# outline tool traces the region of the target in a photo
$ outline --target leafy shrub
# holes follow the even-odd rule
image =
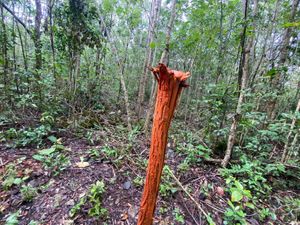
[[[88,214],[89,216],[94,217],[105,219],[107,218],[108,214],[108,213],[107,209],[102,207],[103,194],[105,193],[105,185],[103,181],[98,181],[94,184],[92,184],[87,194],[87,196],[84,196],[80,198],[78,203],[73,206],[70,211],[70,216],[72,217],[76,215],[81,209],[85,204],[88,204],[90,208],[89,207]]]
[[[20,190],[23,201],[27,202],[31,202],[33,199],[33,198],[37,196],[37,192],[36,188],[35,188],[30,185],[22,185],[21,189]]]
[[[264,166],[260,161],[256,160],[251,162],[244,157],[242,157],[241,160],[241,164],[236,165],[232,165],[231,168],[227,168],[223,169],[220,170],[222,176],[226,179],[233,177],[241,181],[245,186],[248,189],[255,193],[255,197],[259,198],[260,197],[265,195],[271,191],[271,187],[267,184],[266,173]]]
[[[5,169],[5,172],[1,178],[2,182],[2,187],[3,185],[4,190],[8,190],[14,185],[20,185],[29,177],[18,177],[17,174],[16,165],[12,163],[10,164],[8,164]]]
[[[20,212],[18,211],[14,213],[10,213],[7,218],[5,224],[6,225],[18,225],[19,223],[18,217],[20,217]]]
[[[38,151],[38,154],[32,155],[35,160],[41,161],[46,169],[50,170],[51,173],[55,176],[59,174],[62,171],[68,166],[70,165],[70,161],[68,157],[64,154],[65,147],[62,145],[60,139],[54,139],[52,140],[56,142],[49,148]]]

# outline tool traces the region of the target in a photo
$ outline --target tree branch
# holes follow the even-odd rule
[[[32,30],[29,30],[23,21],[18,17],[17,18],[17,14],[16,16],[15,13],[10,9],[2,2],[0,2],[1,6],[5,9],[15,18],[17,22],[21,24],[29,35],[32,37],[33,37],[33,35],[31,31]]]

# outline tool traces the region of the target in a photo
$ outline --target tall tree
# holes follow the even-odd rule
[[[42,67],[42,52],[41,33],[41,28],[42,12],[41,1],[39,0],[35,0],[36,11],[35,20],[34,39],[35,49],[35,53],[36,61],[35,68],[38,72],[36,73],[39,73],[39,71]]]
[[[140,118],[142,111],[142,104],[144,100],[146,81],[147,83],[148,70],[148,66],[152,64],[153,54],[153,46],[152,48],[156,26],[158,20],[161,3],[161,0],[152,0],[151,9],[151,13],[149,17],[149,21],[148,34],[146,45],[146,51],[142,74],[140,78],[139,85],[139,89],[137,103],[137,108],[138,118]]]
[[[277,72],[272,80],[271,85],[272,85],[272,89],[275,89],[277,93],[276,94],[275,98],[269,102],[268,109],[268,115],[270,120],[274,120],[276,116],[276,110],[278,102],[278,95],[281,93],[283,86],[284,81],[282,80],[284,71],[285,71],[284,66],[288,58],[288,50],[292,33],[293,26],[287,26],[284,31],[281,44],[278,65],[276,70]],[[295,20],[295,18],[297,10],[300,0],[293,0],[291,6],[291,10],[289,18],[288,23],[293,23]]]
[[[221,164],[224,167],[226,167],[230,159],[232,152],[234,144],[236,138],[237,128],[242,115],[242,105],[244,101],[245,96],[245,92],[247,88],[247,84],[248,80],[249,72],[250,50],[251,51],[255,35],[253,34],[248,38],[248,42],[245,49],[243,49],[244,55],[244,56],[242,60],[242,72],[241,83],[238,101],[236,108],[236,110],[230,129],[227,144],[227,146],[224,158]],[[256,28],[255,26],[255,22],[257,14],[258,8],[258,0],[254,0],[253,11],[253,32],[254,34]],[[248,4],[248,0],[244,0],[244,18],[246,19]],[[246,36],[242,35],[242,39],[246,38],[244,37]]]

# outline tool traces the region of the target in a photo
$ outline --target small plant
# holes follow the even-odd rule
[[[22,186],[20,190],[23,201],[27,202],[31,202],[33,199],[33,198],[37,196],[37,189],[35,188],[30,185],[22,185]]]
[[[96,217],[104,219],[106,219],[108,215],[108,210],[102,207],[102,202],[103,194],[105,191],[105,185],[103,181],[97,181],[96,183],[91,186],[88,192],[87,196],[84,196],[80,198],[79,202],[72,207],[70,211],[70,216],[72,217],[78,213],[85,204],[89,204],[90,208],[88,212],[88,215],[92,217]]]
[[[90,191],[88,197],[89,201],[92,206],[88,212],[89,215],[92,216],[100,217],[105,218],[107,217],[108,213],[107,209],[103,208],[102,208],[101,204],[102,200],[102,196],[105,191],[105,185],[103,181],[97,181],[96,184],[93,184],[90,189]]]
[[[166,213],[168,211],[167,207],[165,207],[161,206],[159,209],[159,213],[162,214]]]
[[[9,214],[6,220],[5,225],[18,225],[19,223],[18,217],[20,216],[20,212],[18,210],[17,212]]]
[[[243,225],[243,224],[247,225],[246,218],[245,220],[247,213],[246,215],[245,209],[248,208],[253,209],[255,208],[253,204],[251,203],[252,197],[251,193],[250,191],[245,189],[239,181],[232,177],[231,177],[226,180],[227,185],[229,186],[229,191],[232,199],[228,200],[229,209],[228,207],[225,213],[225,219],[224,224],[239,224]]]
[[[116,158],[118,157],[118,153],[117,150],[106,145],[107,146],[104,146],[101,150],[101,152],[105,154],[106,157],[110,159],[111,158]]]
[[[162,197],[166,197],[172,195],[170,194],[174,194],[177,190],[177,189],[172,182],[172,178],[169,171],[171,170],[167,168],[169,167],[168,166],[164,166],[161,179],[162,179],[162,181],[160,185],[159,192]]]
[[[226,168],[220,170],[222,176],[226,179],[232,179],[232,176],[233,177],[238,180],[242,180],[243,185],[248,189],[252,191],[255,195],[254,197],[258,199],[259,198],[265,195],[271,191],[271,187],[267,184],[267,179],[264,177],[266,176],[268,171],[262,163],[257,160],[253,161],[250,161],[244,157],[241,158],[242,163],[238,165],[232,165],[230,169]]]
[[[179,163],[178,169],[182,172],[187,172],[189,170],[190,166],[188,162],[186,161],[188,160],[184,160],[180,165]]]
[[[143,185],[144,179],[143,177],[139,176],[138,176],[133,180],[133,184],[137,187],[141,187]]]
[[[65,149],[63,145],[62,144],[60,139],[57,139],[53,145],[49,148],[38,151],[38,154],[34,155],[33,154],[33,158],[43,163],[46,169],[50,170],[53,175],[56,176],[68,166],[70,165],[70,161],[68,157],[63,154],[64,149]]]
[[[91,158],[96,159],[98,159],[100,157],[100,153],[98,149],[94,148],[90,149],[89,148],[88,152]]]
[[[174,212],[173,210],[173,214],[175,217],[175,221],[180,222],[178,223],[184,224],[185,222],[184,217],[181,212],[179,208],[175,208]]]
[[[7,164],[5,172],[1,180],[3,180],[2,185],[4,189],[4,190],[8,190],[14,185],[19,185],[23,183],[28,177],[22,177],[22,178],[17,176],[17,174],[16,165],[12,163],[8,165]]]
[[[229,209],[228,207],[225,213],[225,219],[224,224],[229,225],[234,224],[247,225],[246,219],[246,214],[243,209],[240,205],[236,206],[235,207],[229,199],[228,204],[230,207]]]
[[[276,220],[276,215],[272,212],[271,212],[269,208],[263,208],[259,210],[258,211],[259,215],[259,219],[262,221],[263,221],[267,218],[270,217],[274,220]]]
[[[85,198],[87,197],[82,197],[78,200],[80,201],[74,205],[71,209],[69,215],[70,213],[70,217],[72,217],[76,215],[80,210],[83,205],[85,204],[87,199]]]

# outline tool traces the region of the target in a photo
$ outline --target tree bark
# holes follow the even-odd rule
[[[238,103],[237,102],[236,112],[233,118],[233,121],[230,128],[227,144],[227,146],[224,158],[221,164],[224,167],[226,167],[231,157],[232,152],[236,136],[237,131],[237,127],[241,118],[242,105],[244,100],[245,93],[247,86],[249,71],[250,51],[251,51],[254,39],[254,35],[252,34],[249,38],[247,46],[244,52],[245,53],[243,65],[242,69],[241,86],[239,94]],[[254,21],[257,14],[258,3],[257,0],[254,0],[253,13],[253,15]],[[255,24],[253,21],[253,29],[255,33]],[[245,0],[245,6],[247,9],[247,0]],[[247,12],[245,10],[245,16]]]
[[[3,7],[2,6],[0,7],[1,13],[1,18],[2,32],[1,32],[3,43],[0,45],[2,45],[2,49],[3,61],[3,79],[4,89],[4,93],[5,99],[8,95],[8,73],[9,68],[8,57],[8,52],[7,39],[6,24],[5,20]]]
[[[288,56],[288,48],[289,46],[292,33],[292,27],[287,27],[284,32],[282,43],[280,50],[280,53],[278,67],[279,68],[283,67],[287,60]],[[268,110],[267,114],[268,114],[270,120],[274,120],[275,119],[277,114],[276,111],[277,106],[278,102],[278,97],[276,96],[273,100],[269,102]],[[276,90],[277,91],[277,95],[281,92],[282,86],[281,84],[280,86],[282,75],[281,77],[281,72],[277,72],[277,73],[274,79],[273,77],[272,84],[272,88]],[[294,22],[297,10],[300,0],[293,0],[292,2],[289,22]]]
[[[244,17],[243,21],[244,23],[243,30],[241,34],[241,39],[240,43],[241,53],[239,64],[238,77],[238,89],[241,90],[241,86],[243,73],[243,68],[245,64],[245,48],[246,36],[247,26],[248,8],[248,0],[243,0],[243,11]]]
[[[292,124],[291,122],[290,128],[286,141],[283,152],[281,160],[282,164],[283,163],[285,162],[288,154],[289,149],[289,145],[290,139],[294,130],[295,125],[297,120],[297,116],[296,114],[299,112],[300,108],[300,100],[299,98],[298,103],[295,111],[295,115],[293,119],[292,120]]]
[[[41,48],[42,46],[40,38],[41,36],[41,24],[42,14],[41,1],[39,0],[35,0],[36,9],[35,22],[34,38],[35,52],[35,57],[36,63],[35,68],[37,71],[38,74],[39,72],[39,71],[42,67],[42,57]]]
[[[155,109],[152,133],[150,153],[145,183],[141,203],[137,225],[151,225],[153,221],[153,216],[154,214],[161,176],[164,164],[165,152],[167,141],[168,131],[176,106],[178,100],[183,87],[187,87],[185,80],[189,77],[189,73],[185,73],[180,71],[175,71],[171,70],[164,65],[160,63],[158,67],[151,69],[158,83],[158,90]]]
[[[48,5],[48,13],[49,17],[50,33],[50,43],[52,55],[52,65],[53,75],[55,82],[56,88],[58,85],[58,80],[56,70],[56,56],[55,49],[54,38],[53,21],[53,9],[55,1],[56,0],[49,0],[47,1]]]

